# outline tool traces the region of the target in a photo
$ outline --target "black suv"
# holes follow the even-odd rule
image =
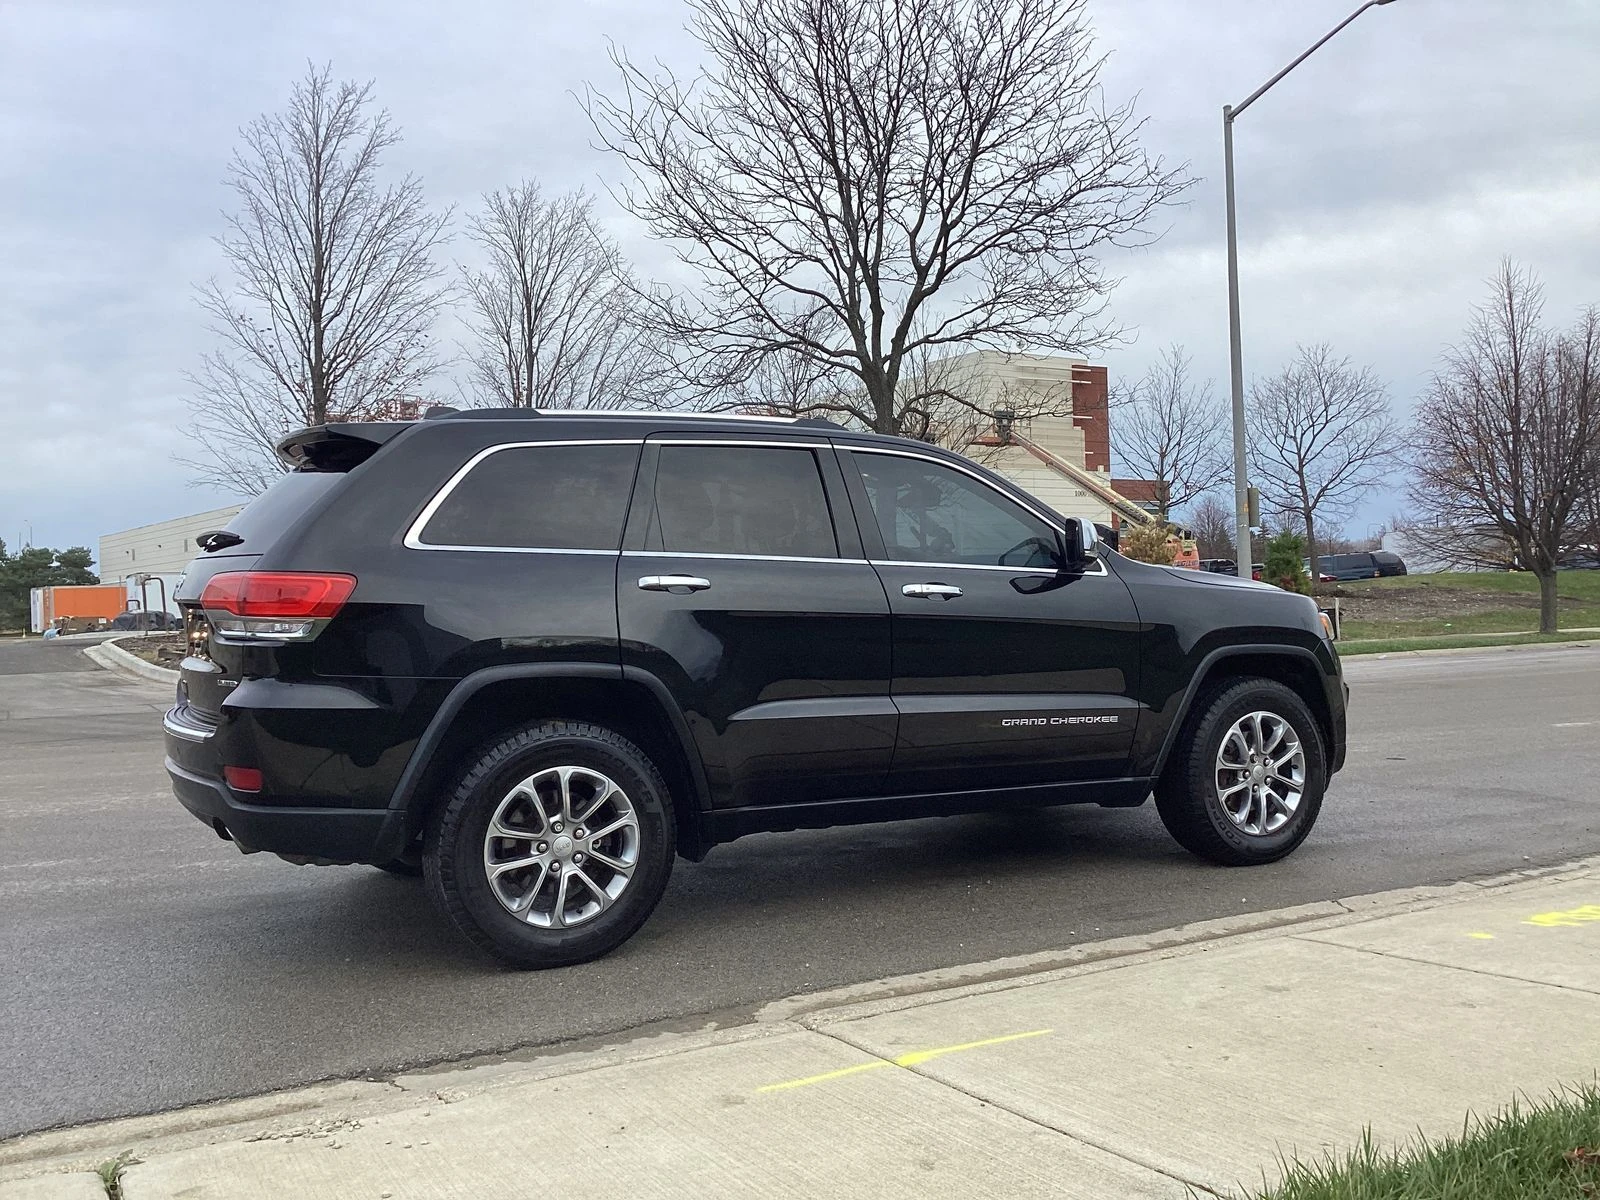
[[[224,838],[301,863],[364,863],[424,878],[438,904],[476,945],[519,966],[558,966],[606,953],[635,932],[662,896],[676,854],[698,861],[715,845],[748,833],[1073,802],[1136,807],[1154,792],[1162,821],[1184,847],[1222,864],[1266,863],[1290,853],[1308,833],[1345,751],[1345,690],[1330,633],[1311,599],[1209,573],[1138,564],[1102,548],[1089,521],[1062,518],[1002,478],[955,454],[917,442],[848,431],[828,422],[628,413],[489,411],[445,412],[411,423],[330,424],[289,435],[278,449],[292,470],[203,545],[178,591],[189,642],[175,706],[165,718],[167,766],[180,802]]]

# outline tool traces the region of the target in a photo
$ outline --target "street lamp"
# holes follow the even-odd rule
[[[1232,130],[1234,119],[1307,58],[1370,8],[1390,4],[1395,0],[1367,0],[1343,21],[1237,105],[1224,105],[1222,110],[1224,146],[1232,401],[1236,516],[1236,563],[1239,577],[1248,579],[1251,575],[1251,550],[1241,337],[1240,326]]]

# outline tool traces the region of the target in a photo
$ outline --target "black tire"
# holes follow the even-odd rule
[[[666,889],[675,855],[675,825],[669,793],[656,767],[640,749],[614,731],[589,723],[544,720],[514,732],[476,754],[446,801],[433,812],[424,831],[423,875],[432,899],[464,935],[479,948],[512,966],[537,969],[574,964],[604,955],[628,939],[644,923]],[[631,806],[637,827],[636,859],[630,876],[610,906],[569,927],[542,927],[513,915],[491,885],[484,852],[491,818],[519,782],[555,767],[574,767],[599,773],[619,786]],[[541,883],[524,890],[539,893],[554,911],[553,899]]]
[[[1229,866],[1258,865],[1276,861],[1292,853],[1311,831],[1319,812],[1326,784],[1326,754],[1319,726],[1303,700],[1289,688],[1272,680],[1247,678],[1222,685],[1198,697],[1179,734],[1178,741],[1154,793],[1161,822],[1180,845],[1200,857]],[[1249,833],[1230,817],[1217,791],[1217,756],[1224,737],[1237,720],[1259,710],[1285,719],[1299,739],[1305,758],[1305,775],[1300,801],[1287,822],[1270,833]]]

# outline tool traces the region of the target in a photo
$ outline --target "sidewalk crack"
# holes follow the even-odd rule
[[[1495,971],[1467,966],[1341,942],[1324,940],[1311,935],[1296,935],[1294,940],[1303,940],[1321,945],[1394,960],[1480,976],[1486,978],[1518,982],[1537,987],[1568,991],[1582,995],[1600,995],[1600,989],[1584,987],[1547,980],[1535,979],[1502,971]]]
[[[834,1028],[812,1028],[811,1032],[826,1037],[867,1055],[888,1067],[909,1072],[937,1086],[946,1088],[988,1107],[999,1110],[1024,1122],[1095,1150],[1108,1156],[1131,1164],[1180,1184],[1194,1193],[1226,1200],[1231,1194],[1120,1150],[1016,1109],[992,1097],[975,1092],[958,1084],[928,1073],[915,1066],[906,1066],[842,1035]]]

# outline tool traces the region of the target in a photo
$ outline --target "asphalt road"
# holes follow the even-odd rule
[[[678,864],[666,900],[638,936],[606,960],[530,975],[501,970],[468,950],[431,909],[419,885],[366,868],[298,868],[266,855],[244,858],[176,806],[160,766],[159,713],[166,691],[101,672],[69,644],[0,642],[0,1139],[38,1129],[548,1043],[713,1013],[728,1021],[768,999],[872,978],[1043,950],[1217,916],[1411,885],[1452,881],[1600,853],[1600,648],[1496,651],[1449,657],[1352,660],[1352,751],[1310,840],[1286,862],[1250,871],[1209,867],[1174,847],[1149,806],[1135,811],[1080,808],[754,837],[716,850],[703,865]]]

